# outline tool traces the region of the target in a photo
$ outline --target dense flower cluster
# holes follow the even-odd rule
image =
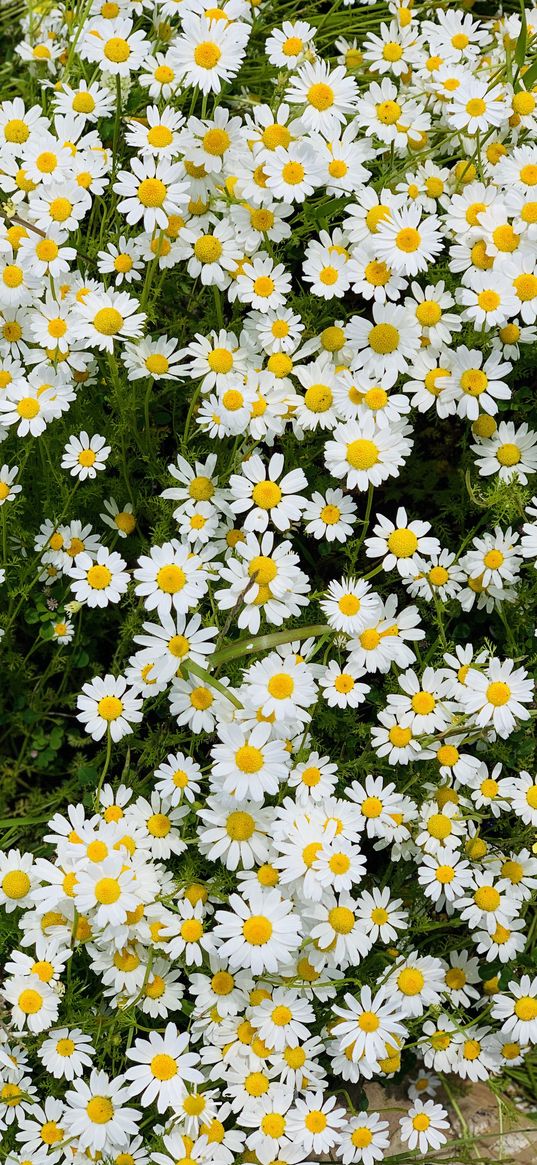
[[[516,758],[534,711],[532,663],[518,647],[509,622],[536,577],[537,504],[530,487],[537,465],[537,437],[517,403],[517,365],[537,340],[537,88],[524,48],[537,33],[537,9],[491,21],[454,8],[418,9],[391,1],[353,40],[328,36],[329,16],[271,21],[269,6],[230,0],[215,8],[203,0],[98,0],[77,10],[57,2],[24,17],[19,52],[27,93],[0,102],[0,436],[6,451],[0,477],[5,582],[10,599],[1,647],[10,658],[27,604],[42,598],[41,653],[61,653],[70,687],[59,690],[101,773],[95,794],[58,808],[32,845],[0,853],[0,903],[11,937],[1,993],[7,1024],[0,1047],[0,1126],[11,1165],[174,1165],[304,1165],[330,1151],[345,1165],[373,1165],[389,1152],[388,1123],[368,1107],[364,1084],[411,1075],[399,1135],[410,1152],[436,1152],[450,1135],[446,1109],[435,1101],[444,1076],[484,1081],[520,1064],[537,1039],[537,980],[525,960],[536,875],[537,782]],[[465,461],[469,497],[482,507],[457,542],[405,492],[425,421]],[[25,511],[25,492],[40,452],[62,484],[59,504]],[[126,409],[147,490],[160,495],[155,524],[139,522],[143,501],[120,419]],[[68,669],[79,638],[105,627],[105,643],[89,675]],[[165,742],[152,769],[131,767],[127,750],[156,724]],[[340,741],[359,723],[362,754],[349,757]],[[162,436],[158,408],[172,400],[174,420]],[[26,512],[26,540],[9,523]]]

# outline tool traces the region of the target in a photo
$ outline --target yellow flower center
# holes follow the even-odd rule
[[[406,253],[413,253],[418,249],[421,241],[421,235],[416,229],[408,227],[399,231],[395,239],[395,243],[398,249]]]
[[[477,907],[484,912],[494,912],[498,907],[501,901],[499,892],[494,887],[485,885],[478,888],[474,894],[474,900]]]
[[[255,828],[255,821],[251,814],[240,811],[234,811],[228,817],[226,823],[226,831],[228,835],[232,840],[241,841],[247,840],[253,835]]]
[[[278,484],[270,481],[263,481],[256,484],[252,492],[252,496],[253,500],[258,507],[265,510],[269,510],[278,505],[282,497],[282,491]]]
[[[436,707],[436,701],[430,692],[423,691],[419,691],[412,697],[411,702],[413,710],[420,715],[427,715]]]
[[[196,64],[200,67],[209,70],[214,68],[218,63],[221,57],[221,50],[218,45],[213,42],[205,41],[197,45],[194,51],[194,59]]]
[[[330,108],[334,103],[334,93],[331,87],[325,83],[320,82],[312,85],[308,90],[307,97],[309,104],[319,111],[324,111]]]
[[[524,996],[516,1000],[514,1011],[518,1018],[524,1022],[531,1022],[537,1018],[537,999],[528,996]]]
[[[182,590],[186,582],[186,576],[182,568],[174,564],[170,564],[159,568],[156,578],[157,585],[162,592],[169,594],[174,594]]]
[[[112,579],[112,573],[109,568],[103,565],[97,564],[89,568],[86,578],[89,585],[92,589],[99,590],[105,589],[110,583]]]
[[[282,179],[289,185],[297,185],[301,183],[304,177],[305,171],[304,166],[299,162],[291,161],[284,164],[282,171]]]
[[[123,703],[117,696],[105,696],[99,700],[97,707],[99,715],[106,721],[112,721],[120,717],[123,711]]]
[[[314,384],[306,391],[304,403],[309,410],[315,413],[323,413],[329,410],[333,402],[333,394],[329,386],[324,384]]]
[[[14,900],[18,900],[26,896],[30,888],[30,879],[26,872],[22,870],[15,870],[7,873],[2,880],[2,889],[7,898]]]
[[[351,932],[355,924],[355,916],[352,910],[347,907],[341,906],[331,908],[328,914],[328,920],[333,930],[338,934],[344,935]]]
[[[387,100],[380,103],[376,106],[376,113],[379,121],[384,125],[392,125],[398,122],[402,112],[401,107],[398,102],[391,100]]]
[[[478,117],[486,112],[486,102],[480,98],[471,98],[466,104],[466,110],[471,117]]]
[[[410,967],[402,970],[397,979],[397,984],[400,991],[407,996],[414,996],[419,994],[423,988],[425,982],[423,974],[419,969]]]
[[[511,692],[510,688],[505,682],[497,681],[489,684],[487,688],[486,695],[486,700],[495,707],[501,707],[508,703],[511,696]]]
[[[371,468],[379,461],[379,452],[375,443],[371,440],[359,438],[347,445],[346,458],[349,464],[354,468],[358,470],[366,470]]]
[[[400,338],[399,330],[394,326],[386,323],[382,323],[374,326],[369,332],[368,341],[371,348],[378,354],[386,355],[391,353],[397,349]]]
[[[105,877],[99,880],[95,885],[95,897],[97,901],[104,905],[110,905],[118,901],[121,893],[121,888],[116,878]]]
[[[253,915],[244,921],[242,929],[243,936],[248,944],[255,946],[259,946],[264,945],[269,942],[273,932],[273,926],[269,919],[261,915]]]
[[[262,769],[264,762],[263,753],[257,748],[251,745],[243,745],[235,752],[235,764],[240,771],[246,773],[254,773],[258,772]]]
[[[173,1057],[165,1053],[159,1053],[152,1058],[150,1065],[152,1075],[157,1079],[163,1081],[168,1081],[177,1075],[178,1068],[176,1062]]]
[[[113,37],[106,42],[104,46],[104,54],[106,59],[114,63],[123,63],[127,61],[130,55],[131,51],[129,44],[124,38],[118,37]]]

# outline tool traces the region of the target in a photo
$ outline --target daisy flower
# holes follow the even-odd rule
[[[0,507],[8,501],[12,501],[17,494],[21,492],[22,486],[18,484],[14,484],[19,468],[16,464],[10,468],[6,463],[0,467]]]
[[[125,922],[128,912],[136,909],[139,901],[139,896],[136,889],[134,871],[124,864],[124,856],[118,853],[112,853],[100,863],[95,863],[78,873],[75,887],[74,898],[78,910],[83,914],[93,911],[98,927],[103,928],[109,924],[116,927]]]
[[[237,73],[242,63],[249,35],[249,26],[239,20],[229,23],[192,14],[187,14],[183,21],[181,34],[175,40],[169,54],[170,63],[177,71],[183,83],[189,86],[197,86],[203,94],[220,93],[222,84],[232,79]]]
[[[134,578],[137,583],[135,591],[144,601],[144,605],[148,611],[156,610],[160,618],[170,613],[173,608],[177,613],[184,614],[194,606],[207,589],[206,574],[198,557],[190,552],[187,546],[172,541],[159,546],[152,546],[149,555],[143,555],[138,559],[139,565],[134,572]]]
[[[319,685],[322,691],[323,697],[327,702],[329,707],[336,707],[343,708],[348,707],[355,708],[364,702],[371,685],[359,682],[366,674],[365,669],[349,662],[344,667],[340,667],[335,660],[331,660],[324,673],[319,680]]]
[[[126,538],[133,533],[136,527],[136,519],[133,512],[133,506],[131,502],[127,502],[121,510],[115,499],[111,497],[103,502],[106,513],[100,515],[101,521],[110,528],[121,538]]]
[[[407,912],[398,908],[402,906],[402,899],[397,898],[391,899],[389,890],[386,886],[381,890],[375,887],[372,892],[363,891],[357,901],[357,916],[364,928],[369,939],[374,943],[380,940],[383,943],[397,942],[398,931],[407,929]]]
[[[290,204],[303,201],[313,193],[316,187],[322,184],[322,166],[316,153],[308,141],[289,142],[288,146],[278,145],[275,150],[264,155],[262,163],[266,186],[275,198],[281,199]]]
[[[500,481],[518,480],[521,485],[528,485],[528,475],[535,473],[537,469],[537,433],[530,429],[526,423],[517,427],[511,422],[501,421],[495,430],[489,437],[479,438],[478,442],[470,447],[476,455],[476,465],[481,476],[487,477],[497,473]]]
[[[258,723],[250,733],[236,723],[220,724],[217,732],[221,741],[213,746],[211,753],[214,762],[211,772],[212,782],[225,793],[241,799],[264,800],[265,796],[277,793],[281,781],[286,779],[288,771],[288,755],[282,742],[271,738],[270,724]]]
[[[73,565],[69,567],[67,572],[72,581],[71,586],[76,602],[85,603],[89,607],[106,607],[110,603],[118,603],[128,587],[130,579],[129,573],[125,570],[126,562],[116,551],[111,552],[105,546],[100,546],[94,556],[84,552],[76,555]]]
[[[268,309],[274,309],[284,304],[291,285],[291,276],[287,273],[283,264],[275,264],[272,258],[267,254],[260,252],[252,260],[245,263],[236,281],[237,295],[240,302],[249,303],[255,310]]]
[[[114,20],[99,19],[85,24],[78,48],[79,55],[84,59],[97,64],[102,72],[117,77],[129,77],[132,72],[138,72],[148,52],[149,44],[143,31],[133,29],[133,21],[128,17],[120,15]]]
[[[216,923],[213,931],[219,957],[228,960],[231,971],[240,968],[249,968],[254,975],[278,973],[278,968],[288,963],[290,953],[298,948],[302,940],[300,919],[293,911],[291,901],[282,898],[278,890],[252,890],[247,900],[236,894],[231,894],[229,900],[230,911],[218,910],[215,915]]]
[[[507,659],[502,662],[495,657],[483,672],[472,668],[461,700],[465,713],[474,719],[477,725],[483,727],[490,725],[503,736],[509,736],[519,721],[529,720],[530,713],[526,705],[532,701],[534,682],[523,668],[515,668],[513,660]]]
[[[324,494],[314,491],[310,501],[304,499],[302,513],[306,533],[310,534],[318,540],[325,538],[330,543],[335,541],[344,543],[352,536],[353,526],[357,517],[357,509],[352,499],[346,496],[341,489],[327,489]]]
[[[354,343],[356,352],[353,362],[353,370],[363,369],[369,374],[379,379],[389,388],[396,382],[398,375],[407,371],[410,361],[418,351],[420,344],[419,328],[415,317],[404,306],[391,306],[374,303],[372,312],[373,318],[372,322],[362,317],[353,316],[349,322],[347,334],[349,342]]]
[[[401,563],[411,561],[415,555],[427,556],[440,553],[440,545],[437,538],[429,536],[430,524],[417,520],[409,522],[404,507],[398,507],[395,523],[381,514],[377,514],[377,523],[373,529],[373,536],[365,540],[366,555],[371,558],[382,558],[382,564],[385,572],[397,568],[401,573]]]
[[[360,632],[379,605],[380,600],[378,595],[371,590],[371,585],[365,581],[349,578],[338,582],[334,580],[330,583],[327,594],[328,598],[320,600],[320,605],[330,625],[337,631],[343,631],[349,634],[355,634]]]
[[[338,1155],[344,1165],[373,1165],[378,1161],[382,1161],[390,1142],[388,1121],[382,1121],[378,1112],[360,1112],[351,1118],[345,1129],[340,1132]]]
[[[112,353],[114,348],[114,340],[131,340],[141,335],[146,313],[137,312],[139,301],[131,297],[125,292],[96,292],[90,291],[78,306],[78,320],[75,326],[75,334],[101,350]]]
[[[29,896],[36,884],[36,872],[34,868],[33,858],[30,853],[21,854],[18,849],[12,849],[5,853],[0,855],[0,903],[8,913],[28,905],[30,900]]]
[[[469,863],[460,859],[460,851],[440,844],[434,853],[425,853],[418,869],[418,882],[423,886],[425,895],[437,905],[437,909],[444,909],[445,903],[452,903],[458,901],[471,883],[472,877]]]
[[[448,1115],[446,1109],[430,1100],[424,1101],[416,1100],[406,1116],[399,1121],[401,1140],[412,1150],[417,1149],[421,1154],[425,1154],[430,1150],[436,1151],[448,1140],[444,1130],[449,1129],[449,1121],[445,1119]]]
[[[371,486],[377,486],[391,476],[398,476],[399,469],[411,451],[413,442],[409,438],[411,427],[402,423],[380,428],[372,415],[356,421],[350,421],[335,426],[331,439],[325,445],[324,457],[326,467],[333,476],[339,479],[345,477],[347,489],[365,491]]]
[[[330,133],[340,124],[344,122],[347,115],[355,111],[358,91],[355,79],[347,73],[343,65],[331,70],[327,62],[321,59],[307,61],[296,70],[284,97],[287,103],[301,106],[301,120],[307,131]]]
[[[392,209],[390,216],[379,223],[375,239],[376,254],[394,270],[404,276],[414,276],[429,267],[442,248],[442,238],[439,220],[434,216],[423,217],[421,208],[413,206],[403,209]]]
[[[48,1033],[37,1053],[45,1070],[58,1080],[75,1080],[75,1076],[82,1076],[85,1068],[91,1067],[94,1050],[90,1037],[85,1035],[79,1028],[57,1028]]]
[[[352,1063],[357,1063],[363,1058],[370,1061],[376,1061],[385,1054],[387,1044],[395,1037],[405,1037],[406,1029],[400,1018],[400,1009],[386,987],[382,987],[373,995],[370,987],[362,986],[358,997],[346,993],[344,997],[345,1007],[333,1005],[334,1014],[339,1017],[337,1024],[333,1027],[333,1032],[342,1051],[348,1051]]]
[[[504,90],[501,85],[490,86],[489,81],[466,77],[464,83],[453,94],[451,103],[446,110],[446,118],[449,125],[472,136],[478,133],[485,133],[492,127],[499,127],[507,121],[508,113]]]
[[[313,46],[313,39],[315,35],[315,28],[303,20],[292,21],[284,21],[281,28],[273,29],[265,44],[265,50],[269,63],[279,68],[283,68],[294,71],[307,51]]]
[[[268,859],[270,851],[267,835],[270,828],[269,811],[261,809],[258,803],[241,801],[230,797],[224,798],[221,794],[217,797],[208,797],[204,808],[197,810],[198,816],[204,824],[199,829],[199,842],[200,852],[206,855],[209,861],[221,860],[228,869],[235,870],[240,863],[245,869],[251,869],[256,864],[262,864]]]
[[[125,679],[121,676],[116,678],[108,674],[104,679],[97,677],[83,685],[81,693],[77,698],[78,718],[95,741],[99,741],[109,731],[114,743],[133,731],[132,724],[140,723],[142,719],[142,701],[129,690]]]
[[[284,465],[283,454],[274,453],[266,467],[258,455],[254,454],[243,464],[243,472],[241,476],[232,474],[229,481],[232,497],[230,508],[235,514],[246,513],[243,529],[264,532],[270,520],[279,530],[287,530],[292,523],[300,520],[304,502],[300,492],[307,486],[307,480],[303,471],[297,468],[282,476]]]
[[[336,1108],[337,1100],[335,1096],[325,1097],[322,1092],[307,1092],[302,1097],[297,1098],[293,1107],[288,1114],[286,1129],[291,1139],[296,1139],[307,1153],[327,1153],[334,1145],[339,1144],[340,1135],[346,1120],[345,1108]]]
[[[179,163],[171,163],[163,158],[154,158],[148,155],[141,158],[134,157],[131,161],[131,171],[120,171],[112,189],[121,197],[118,203],[118,211],[126,216],[127,224],[132,225],[143,219],[144,230],[152,232],[155,228],[166,229],[170,215],[179,215],[187,204],[189,196],[188,184],[181,180],[182,168]]]
[[[58,1019],[59,997],[56,991],[48,984],[43,982],[36,975],[31,976],[6,979],[2,993],[5,1000],[11,1009],[11,1018],[16,1030],[20,1032],[25,1028],[31,1033],[35,1035],[50,1028]]]
[[[125,1144],[128,1138],[136,1134],[141,1113],[135,1109],[124,1106],[130,1092],[124,1081],[124,1076],[112,1079],[103,1071],[94,1069],[88,1080],[76,1079],[73,1088],[67,1091],[65,1098],[64,1126],[69,1137],[75,1137],[80,1148],[105,1153],[117,1153]]]
[[[117,287],[124,282],[129,283],[139,280],[144,266],[140,256],[140,249],[136,240],[130,240],[121,235],[117,243],[108,243],[106,249],[98,252],[97,261],[97,266],[100,274],[112,274]]]
[[[70,470],[72,476],[77,477],[82,481],[88,478],[92,479],[96,477],[98,470],[103,470],[107,459],[112,449],[105,444],[105,438],[99,434],[95,434],[90,438],[87,432],[83,431],[77,436],[71,436],[64,448],[64,452],[61,463],[61,467]]]

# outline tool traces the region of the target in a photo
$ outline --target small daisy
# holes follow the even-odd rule
[[[329,707],[349,708],[357,708],[365,699],[370,690],[370,684],[359,682],[366,674],[365,669],[349,663],[343,668],[338,665],[335,660],[331,660],[326,669],[325,673],[319,679],[319,684],[324,698],[327,702]]]
[[[530,719],[530,713],[526,705],[532,701],[534,682],[523,668],[515,668],[514,661],[508,659],[502,662],[495,657],[484,671],[478,671],[472,668],[468,676],[462,699],[463,709],[481,727],[490,725],[504,737],[510,735],[519,721],[524,721]]]
[[[16,465],[10,468],[6,463],[0,467],[0,507],[8,501],[12,501],[17,494],[21,492],[22,486],[14,483],[20,468]]]
[[[78,1028],[70,1029],[66,1027],[50,1031],[38,1050],[38,1055],[45,1068],[49,1072],[57,1079],[65,1079],[69,1081],[83,1074],[85,1068],[91,1067],[94,1050],[91,1039]]]
[[[445,1119],[448,1115],[446,1109],[430,1100],[424,1101],[416,1100],[406,1116],[399,1121],[401,1140],[412,1150],[417,1149],[421,1154],[425,1154],[430,1150],[436,1151],[448,1140],[444,1130],[450,1129],[449,1121]]]
[[[415,520],[408,523],[407,513],[403,507],[398,507],[395,523],[382,515],[377,513],[377,523],[373,530],[373,536],[365,540],[366,555],[371,558],[382,558],[382,564],[385,572],[396,568],[401,572],[401,563],[411,562],[416,554],[426,557],[440,553],[440,544],[437,539],[429,535],[430,523]]]
[[[133,533],[136,528],[136,519],[133,512],[133,506],[131,502],[127,502],[121,510],[115,499],[111,497],[103,502],[106,513],[100,515],[101,520],[117,534],[121,538],[126,538]]]
[[[78,718],[95,741],[99,741],[109,731],[114,743],[133,731],[132,724],[140,723],[142,719],[142,701],[131,693],[124,678],[108,675],[103,678],[97,677],[83,685],[81,694],[77,698]]]
[[[357,510],[353,500],[345,495],[341,489],[327,489],[324,494],[314,491],[310,501],[304,500],[302,516],[305,526],[305,532],[320,540],[324,538],[330,543],[335,541],[344,543],[352,536],[354,523],[357,517]]]
[[[109,550],[101,545],[94,556],[84,552],[77,554],[73,564],[67,572],[72,581],[71,586],[76,602],[86,603],[88,607],[105,607],[110,603],[118,603],[128,588],[130,577],[125,568],[127,563],[117,552]]]
[[[64,448],[64,452],[61,463],[61,467],[70,470],[72,476],[77,477],[82,481],[95,478],[98,470],[103,470],[107,459],[112,449],[105,444],[105,438],[99,434],[95,434],[90,438],[86,431],[82,431],[78,436],[71,436]]]

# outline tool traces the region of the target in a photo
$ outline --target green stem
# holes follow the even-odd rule
[[[224,329],[224,321],[221,294],[219,288],[215,285],[213,285],[213,293],[217,322],[219,329]]]
[[[111,755],[112,739],[109,727],[107,733],[107,743],[105,761],[101,773],[95,795],[95,810],[98,811],[100,803],[100,796],[104,782],[110,763]]]
[[[191,673],[200,679],[207,685],[213,688],[226,698],[239,710],[243,710],[243,705],[233,693],[213,675],[208,671],[193,661],[188,659],[181,667],[182,674],[186,674]]]
[[[248,637],[234,642],[211,657],[212,666],[228,662],[243,655],[257,654],[290,642],[301,641],[310,638],[333,633],[333,629],[327,624],[317,624],[304,627],[299,627],[285,631],[266,634],[255,638]]]

